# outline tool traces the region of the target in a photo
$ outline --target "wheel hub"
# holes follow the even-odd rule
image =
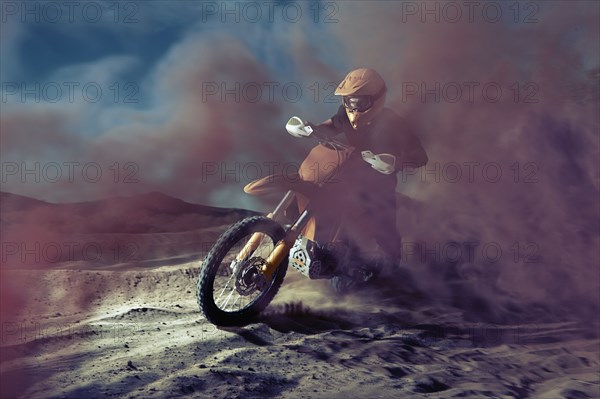
[[[242,296],[246,296],[251,294],[266,287],[267,279],[261,271],[261,267],[266,264],[265,259],[258,257],[253,257],[242,262],[238,265],[235,277],[235,287],[237,292]]]

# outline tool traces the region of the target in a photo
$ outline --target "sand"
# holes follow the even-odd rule
[[[207,322],[199,311],[195,297],[195,284],[199,262],[143,270],[14,270],[3,272],[2,281],[13,286],[28,286],[32,296],[21,299],[22,309],[19,320],[3,320],[2,343],[2,397],[55,398],[133,397],[142,398],[185,397],[227,398],[396,398],[400,397],[431,398],[599,398],[598,368],[599,362],[597,328],[576,322],[510,325],[464,322],[460,311],[448,307],[443,311],[420,299],[409,304],[412,293],[384,293],[376,302],[369,291],[336,298],[324,281],[308,281],[291,269],[279,294],[259,322],[240,328],[220,329]]]

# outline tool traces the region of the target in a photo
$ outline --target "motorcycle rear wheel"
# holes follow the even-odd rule
[[[199,307],[208,320],[215,325],[226,326],[244,325],[252,321],[271,301],[279,289],[287,270],[288,262],[287,258],[282,261],[275,271],[269,282],[259,270],[264,263],[278,241],[282,239],[285,235],[283,228],[276,222],[264,216],[255,216],[243,220],[233,225],[223,233],[204,259],[198,280],[196,294]],[[264,233],[263,237],[257,248],[240,261],[235,260],[237,256],[254,233]]]

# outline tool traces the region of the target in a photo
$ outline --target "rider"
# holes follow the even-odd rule
[[[396,173],[406,168],[415,168],[425,165],[428,159],[419,139],[409,127],[407,122],[390,109],[384,106],[387,88],[383,79],[375,70],[368,68],[360,68],[350,72],[335,90],[335,95],[342,96],[343,104],[335,115],[321,124],[314,127],[317,132],[331,137],[340,134],[344,134],[349,144],[356,149],[336,176],[338,184],[331,184],[323,187],[330,193],[323,193],[325,197],[335,198],[330,205],[332,209],[343,208],[347,219],[352,221],[354,228],[362,238],[373,237],[386,255],[388,267],[400,261],[401,238],[396,228]],[[351,194],[340,196],[340,192]]]

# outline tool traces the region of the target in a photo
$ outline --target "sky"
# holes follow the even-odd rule
[[[420,136],[436,159],[441,135],[449,126],[436,126],[445,114],[460,115],[456,111],[491,105],[489,112],[502,118],[512,105],[518,116],[539,111],[557,88],[570,85],[570,80],[585,80],[585,73],[598,66],[598,5],[591,2],[551,2],[462,4],[457,2],[293,2],[105,1],[74,2],[3,1],[1,9],[2,177],[3,190],[57,202],[81,201],[157,190],[192,202],[229,206],[259,206],[259,201],[234,194],[251,179],[298,164],[311,144],[288,137],[282,127],[293,114],[318,123],[334,114],[340,101],[332,94],[336,84],[353,68],[365,66],[377,69],[389,83],[388,105],[420,126]],[[402,189],[424,198],[423,188],[412,179],[403,179]],[[540,87],[542,77],[561,79]],[[501,102],[490,103],[488,94],[502,96]]]

